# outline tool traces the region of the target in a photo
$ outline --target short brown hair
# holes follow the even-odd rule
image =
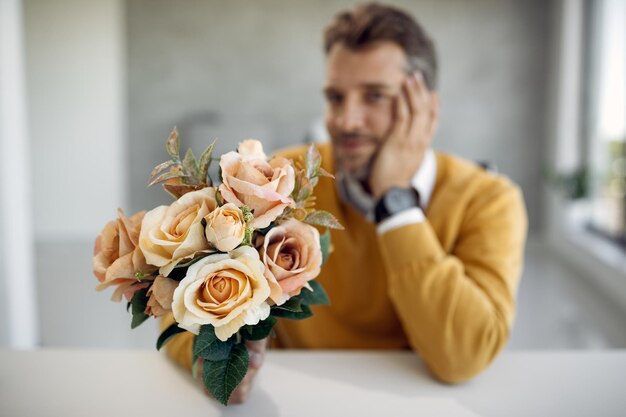
[[[356,50],[378,41],[391,41],[400,46],[406,54],[408,63],[407,72],[421,71],[429,89],[434,90],[437,85],[437,62],[435,48],[432,40],[415,19],[403,11],[397,8],[376,3],[369,3],[344,12],[340,12],[326,29],[324,35],[324,48],[327,55],[334,44],[340,42],[350,49]]]

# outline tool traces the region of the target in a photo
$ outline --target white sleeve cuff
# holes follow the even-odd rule
[[[377,226],[377,233],[381,235],[389,231],[406,225],[424,222],[426,218],[423,212],[420,208],[415,207],[401,212],[394,215],[384,220],[379,224]]]

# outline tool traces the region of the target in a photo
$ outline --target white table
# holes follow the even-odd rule
[[[255,416],[427,416],[626,416],[626,351],[526,352],[504,352],[490,368],[470,382],[454,386],[437,383],[430,377],[418,357],[410,352],[382,353],[378,352],[270,351],[249,401],[245,405],[223,407],[205,396],[188,374],[174,365],[161,353],[149,351],[105,350],[59,350],[46,349],[33,351],[0,350],[0,416],[88,416]]]

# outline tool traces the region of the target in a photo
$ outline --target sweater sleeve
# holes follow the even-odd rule
[[[515,314],[515,298],[521,270],[527,227],[527,219],[521,192],[513,184],[504,188],[500,187],[496,194],[465,213],[458,238],[451,253],[445,253],[429,221],[408,225],[388,231],[378,237],[388,280],[388,292],[413,350],[420,354],[433,374],[443,382],[454,383],[469,379],[487,367],[506,343]]]

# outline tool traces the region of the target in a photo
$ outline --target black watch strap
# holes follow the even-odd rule
[[[401,188],[393,187],[386,192],[378,201],[375,206],[374,213],[376,223],[379,223],[388,218],[398,213],[414,207],[420,208],[420,197],[418,191],[411,187],[409,188]]]

